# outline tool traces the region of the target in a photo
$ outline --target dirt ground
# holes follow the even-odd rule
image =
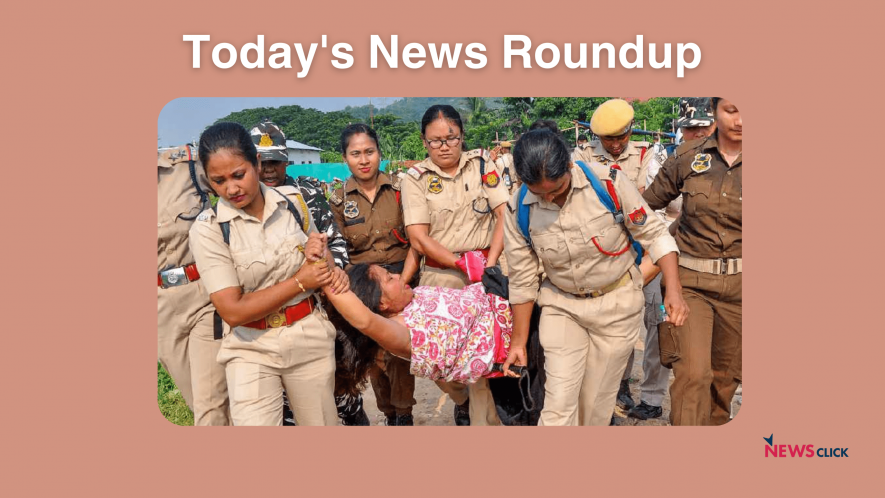
[[[413,409],[414,425],[419,426],[441,426],[454,425],[453,413],[455,404],[429,379],[417,378],[414,396],[417,402]],[[663,414],[660,418],[643,421],[627,417],[624,411],[616,407],[615,412],[615,424],[621,426],[644,425],[654,426],[669,425],[670,398],[668,392],[663,403]],[[632,373],[630,380],[631,394],[638,405],[640,394],[639,384],[642,378],[642,360],[644,352],[645,329],[643,329],[635,347],[636,351]],[[374,393],[370,386],[363,393],[365,409],[372,425],[384,425],[385,419],[384,415],[378,410]],[[742,394],[737,394],[732,404],[733,412],[735,417],[741,408]],[[670,380],[672,383],[673,377],[671,372]]]

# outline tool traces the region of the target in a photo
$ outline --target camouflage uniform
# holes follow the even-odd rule
[[[343,269],[349,264],[346,242],[335,221],[321,185],[316,179],[301,176],[296,180],[287,174],[282,185],[297,187],[301,192],[310,213],[319,232],[328,235],[328,246],[336,265]],[[278,126],[271,122],[267,121],[252,127],[251,136],[263,161],[288,161],[284,135]],[[335,401],[338,408],[338,415],[344,425],[368,425],[368,419],[362,407],[362,397],[336,396]],[[284,425],[294,425],[294,416],[289,406],[288,399],[284,395]]]

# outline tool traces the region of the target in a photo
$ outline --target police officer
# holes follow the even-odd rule
[[[224,338],[217,360],[224,364],[230,392],[232,417],[235,425],[283,425],[283,389],[293,407],[298,425],[337,425],[338,419],[333,393],[335,368],[334,345],[336,331],[313,295],[316,289],[332,284],[334,293],[348,290],[347,278],[342,269],[317,260],[328,252],[324,234],[316,233],[316,226],[299,191],[292,186],[267,187],[259,182],[259,155],[247,131],[236,123],[218,123],[204,131],[200,139],[199,155],[210,185],[220,198],[216,207],[202,212],[190,230],[190,244],[207,291],[221,318],[233,328]]]
[[[418,265],[416,253],[410,250],[403,220],[399,176],[391,177],[380,172],[381,152],[376,132],[364,123],[348,125],[341,133],[341,148],[344,159],[353,175],[345,181],[343,188],[333,192],[329,199],[336,224],[342,227],[347,243],[347,249],[352,263],[378,264],[393,273],[402,274],[405,281],[411,281],[417,273]],[[417,403],[414,398],[415,378],[410,372],[410,362],[389,354],[385,351],[377,367],[369,371],[379,410],[385,415],[388,426],[413,426],[412,407]]]
[[[403,205],[405,222],[410,242],[425,258],[419,285],[460,288],[481,279],[483,266],[495,266],[503,248],[503,221],[508,195],[506,187],[501,185],[502,171],[491,161],[486,161],[481,150],[462,152],[462,144],[464,131],[460,116],[452,106],[435,104],[426,111],[421,121],[421,133],[429,158],[409,168],[403,184]],[[471,425],[501,425],[486,380],[482,379],[468,387]],[[450,384],[449,393],[455,403],[462,406],[466,400],[461,391],[453,394],[452,389],[459,388]]]
[[[214,308],[204,287],[188,243],[188,233],[193,221],[208,204],[208,190],[205,175],[193,147],[186,145],[160,153],[158,160],[158,359],[170,375],[193,413],[195,425],[230,425],[230,417],[227,386],[223,367],[216,360],[221,341],[214,341]]]
[[[575,159],[586,163],[595,162],[611,167],[618,167],[630,181],[638,188],[640,192],[644,191],[648,165],[651,158],[646,147],[639,148],[631,142],[634,112],[632,106],[627,102],[621,99],[611,99],[600,105],[593,113],[590,123],[591,130],[599,139],[591,141],[584,149],[579,148],[575,150]]]
[[[742,123],[738,108],[726,99],[712,98],[712,107],[717,127],[712,136],[682,143],[667,161],[643,196],[651,208],[660,209],[683,193],[683,211],[676,223],[676,240],[681,252],[678,259],[682,293],[691,310],[688,320],[683,326],[662,325],[660,329],[661,362],[673,368],[675,379],[670,388],[671,402],[670,422],[674,425],[721,425],[728,421],[732,398],[741,380],[742,324]],[[665,296],[672,294],[671,282],[664,278]]]
[[[271,121],[264,121],[251,129],[250,133],[253,141],[261,157],[260,180],[268,187],[291,186],[297,188],[301,193],[320,233],[325,233],[328,238],[330,252],[337,266],[343,269],[350,262],[344,237],[335,221],[320,182],[313,178],[301,176],[296,179],[287,174],[288,158],[285,133]],[[364,409],[361,395],[353,396],[336,391],[335,401],[342,425],[371,425]],[[294,418],[288,403],[288,399],[284,397],[284,425],[294,425]]]
[[[509,376],[516,376],[509,369],[510,364],[525,365],[525,347],[534,300],[542,308],[539,337],[544,350],[546,375],[545,400],[538,425],[608,425],[614,408],[619,382],[638,335],[643,313],[642,277],[629,241],[634,237],[662,269],[666,280],[678,287],[675,242],[659,219],[654,216],[626,175],[599,163],[575,165],[570,160],[570,151],[561,137],[547,130],[535,130],[522,136],[514,151],[515,166],[524,185],[510,201],[505,230],[506,253],[510,266],[509,294],[514,320],[510,354],[504,367]],[[672,320],[681,324],[687,309],[680,295],[668,295],[665,304]],[[619,218],[603,204],[603,192],[607,193]],[[542,283],[538,279],[542,272],[546,275]]]
[[[663,367],[660,358],[658,334],[658,325],[660,321],[660,314],[658,310],[663,298],[660,284],[662,276],[658,275],[643,288],[646,299],[646,308],[644,324],[646,329],[645,346],[642,363],[643,379],[640,388],[640,404],[628,410],[628,416],[644,420],[660,417],[663,412],[662,405],[669,383],[670,370]],[[677,123],[682,131],[683,137],[689,140],[708,136],[716,129],[709,98],[681,98]],[[650,185],[668,156],[664,149],[656,143],[656,149],[659,153],[654,154],[648,168],[648,175],[646,186]],[[665,223],[669,227],[681,212],[682,200],[681,195],[669,203],[666,208],[657,211]],[[624,379],[629,378],[634,355],[630,356]],[[660,160],[658,156],[663,156],[664,160]]]

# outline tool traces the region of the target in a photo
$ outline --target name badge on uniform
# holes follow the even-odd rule
[[[711,168],[711,161],[712,157],[711,154],[696,154],[694,159],[691,164],[691,168],[694,172],[699,173],[703,173],[707,171]]]
[[[435,175],[428,178],[428,182],[427,187],[428,191],[435,194],[441,193],[443,190],[443,185],[441,179]]]
[[[357,217],[359,213],[358,207],[356,201],[346,201],[345,206],[343,212],[344,216],[349,219],[353,219]]]
[[[492,171],[487,173],[482,178],[484,184],[491,188],[495,188],[499,183],[499,179],[496,171]]]

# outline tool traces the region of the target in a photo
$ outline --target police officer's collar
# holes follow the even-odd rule
[[[454,179],[461,173],[465,165],[474,157],[481,157],[481,155],[478,150],[467,152],[462,151],[460,156],[458,168],[457,168],[452,176],[443,172],[439,166],[434,163],[429,156],[420,166],[426,169],[430,170],[445,178]]]
[[[612,155],[605,149],[601,141],[593,141],[593,155],[605,157],[612,162],[616,162]],[[639,149],[634,145],[632,141],[628,141],[624,151],[619,155],[618,160],[628,155],[636,155],[640,154]]]
[[[571,177],[570,188],[572,191],[585,188],[590,185],[590,181],[586,177],[578,166],[572,163],[570,170]],[[523,205],[529,205],[537,203],[542,206],[550,205],[555,203],[545,201],[530,190],[528,190],[523,200]]]
[[[706,150],[715,149],[719,152],[718,146],[718,129],[711,136],[707,137],[701,145],[701,150]],[[741,151],[731,168],[741,165],[742,161],[742,151]],[[722,156],[720,151],[720,156]]]
[[[272,188],[266,187],[263,183],[259,182],[260,193],[264,196],[265,202],[263,217],[265,221],[278,209],[287,209],[287,201],[285,197],[276,190]],[[219,198],[217,205],[217,210],[216,221],[220,223],[225,222],[229,222],[235,218],[239,217],[245,220],[259,221],[241,209],[233,207],[226,199]]]
[[[352,193],[358,190],[359,186],[357,182],[353,176],[350,176],[346,181],[343,188],[344,188],[345,193]],[[384,185],[392,185],[388,175],[384,172],[379,171],[378,175],[376,179],[376,186],[379,190]]]

